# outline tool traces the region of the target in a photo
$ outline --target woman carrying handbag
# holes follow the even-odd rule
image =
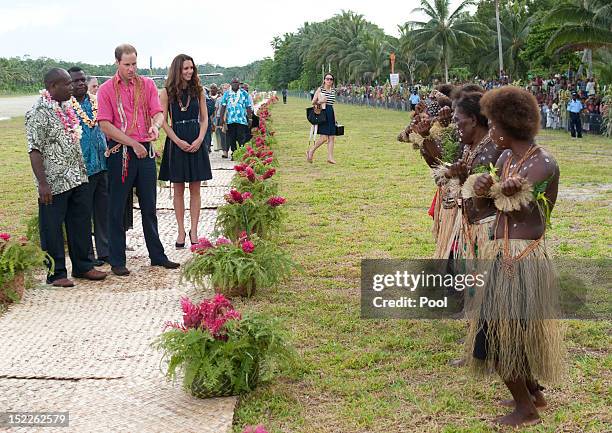
[[[312,101],[314,107],[320,105],[326,117],[326,121],[318,125],[319,139],[315,141],[314,146],[307,151],[307,161],[312,164],[314,153],[323,143],[327,142],[328,153],[327,158],[327,162],[331,164],[336,163],[333,157],[333,149],[335,141],[336,131],[336,126],[333,106],[335,101],[336,92],[333,86],[334,82],[334,77],[330,72],[324,75],[324,82],[316,91]]]

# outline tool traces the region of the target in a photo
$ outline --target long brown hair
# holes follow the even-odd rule
[[[192,57],[185,54],[178,54],[173,60],[169,69],[167,78],[165,84],[165,88],[168,94],[169,101],[178,101],[179,96],[183,90],[182,87],[183,82],[182,75],[182,69],[184,61],[191,61],[193,65],[194,69],[191,79],[187,84],[187,93],[193,98],[199,98],[203,90],[197,70],[197,67]]]

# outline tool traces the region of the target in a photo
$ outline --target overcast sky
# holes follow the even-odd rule
[[[397,25],[423,17],[410,12],[420,4],[420,0],[389,1],[385,0],[235,0],[229,1],[191,0],[105,0],[98,1],[61,0],[0,0],[0,57],[7,57],[28,55],[33,58],[44,56],[57,59],[79,61],[94,64],[106,64],[114,62],[113,53],[116,45],[127,42],[137,47],[140,59],[139,67],[147,67],[149,56],[153,56],[153,67],[167,67],[177,53],[190,54],[199,65],[208,62],[225,66],[240,66],[273,54],[270,42],[274,36],[296,31],[305,21],[314,22],[324,20],[343,10],[350,10],[362,14],[369,20],[382,27],[387,34],[397,35]]]

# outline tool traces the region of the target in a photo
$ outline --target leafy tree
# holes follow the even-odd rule
[[[421,0],[421,8],[415,8],[412,12],[424,12],[430,19],[426,22],[414,21],[410,23],[416,27],[413,33],[419,47],[433,47],[441,49],[445,81],[448,82],[448,70],[452,57],[453,52],[461,45],[465,45],[471,48],[476,48],[478,44],[484,44],[479,35],[487,29],[483,24],[472,19],[466,12],[466,8],[474,4],[473,0],[464,0],[454,11],[450,11],[450,0]]]

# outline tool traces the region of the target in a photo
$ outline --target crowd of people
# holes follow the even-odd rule
[[[560,171],[553,155],[534,141],[541,126],[539,102],[531,92],[515,86],[504,86],[486,91],[480,85],[470,84],[460,87],[440,85],[416,104],[413,120],[399,136],[398,140],[412,143],[431,169],[436,189],[430,212],[433,219],[433,233],[436,244],[434,258],[448,262],[452,273],[473,259],[479,259],[468,271],[488,276],[483,288],[454,293],[461,298],[469,327],[464,358],[455,361],[454,366],[467,365],[478,374],[498,372],[514,399],[505,403],[514,410],[497,421],[501,424],[515,426],[539,423],[538,409],[547,405],[539,380],[553,381],[558,378],[563,366],[563,338],[555,308],[555,283],[544,236],[557,198]]]
[[[209,156],[214,140],[226,158],[251,138],[250,126],[256,123],[253,95],[249,94],[247,85],[236,78],[220,89],[214,84],[207,90],[201,85],[196,65],[191,57],[181,53],[173,60],[163,89],[159,92],[152,79],[137,74],[137,49],[127,43],[115,48],[116,74],[101,85],[79,67],[50,69],[44,76],[45,88],[25,119],[29,155],[39,194],[39,225],[41,246],[54,261],[49,264],[48,285],[71,288],[75,283],[68,277],[64,249],[64,226],[72,270],[72,277],[93,280],[104,280],[108,274],[94,268],[108,263],[116,276],[128,276],[130,272],[126,265],[126,230],[131,227],[132,191],[136,192],[142,216],[142,225],[151,265],[176,270],[180,265],[168,259],[159,237],[156,208],[158,179],[171,182],[175,191],[174,202],[178,232],[175,248],[184,248],[187,234],[184,223],[184,185],[189,184],[191,227],[188,234],[191,244],[197,243],[201,183],[213,178]],[[158,178],[155,158],[160,156],[153,145],[163,128],[167,135]],[[91,241],[92,221],[95,241]]]
[[[571,75],[552,74],[547,78],[536,76],[524,82],[520,81],[510,82],[507,76],[502,73],[499,79],[482,79],[476,78],[469,82],[456,82],[455,85],[477,84],[485,90],[490,90],[508,85],[524,88],[535,96],[540,108],[543,128],[554,129],[569,129],[573,127],[575,131],[572,136],[580,137],[583,130],[601,134],[602,116],[607,115],[608,106],[603,97],[605,89],[600,85],[595,78],[584,79]],[[395,109],[405,111],[413,111],[415,105],[437,85],[435,81],[431,84],[425,84],[421,82],[411,85],[405,82],[392,86],[388,81],[384,84],[365,85],[351,84],[342,84],[337,86],[336,91],[339,102]],[[573,119],[569,107],[570,101],[575,97],[582,105],[577,119]]]

